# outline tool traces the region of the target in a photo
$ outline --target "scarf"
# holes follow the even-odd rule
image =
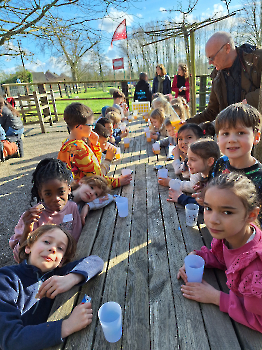
[[[163,93],[163,83],[165,79],[165,76],[158,76],[160,75],[157,76],[158,82],[158,87],[157,92]]]

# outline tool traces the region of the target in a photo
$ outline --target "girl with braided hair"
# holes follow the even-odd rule
[[[57,159],[50,158],[46,158],[41,160],[34,171],[32,180],[33,186],[31,190],[31,200],[30,202],[32,207],[23,214],[15,228],[15,234],[9,239],[9,244],[13,250],[14,258],[18,263],[18,254],[20,245],[28,238],[29,234],[37,228],[45,224],[56,224],[68,230],[76,241],[78,241],[82,229],[81,220],[76,203],[68,199],[71,189],[70,185],[71,181],[71,173],[67,168],[65,163]],[[32,206],[36,199],[37,204]]]

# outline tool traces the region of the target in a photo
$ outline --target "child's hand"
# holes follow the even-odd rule
[[[170,178],[168,177],[166,178],[160,178],[159,177],[158,182],[160,185],[168,187],[169,186]]]
[[[65,338],[71,334],[76,332],[84,328],[92,322],[93,312],[91,307],[91,303],[83,303],[85,304],[80,304],[75,307],[69,318],[65,320],[62,322],[61,337]]]
[[[179,270],[177,274],[177,279],[182,278],[185,283],[187,282],[187,277],[185,269],[185,263]],[[195,251],[193,251],[188,254],[189,255],[196,255]]]
[[[183,192],[179,190],[177,191],[173,189],[170,188],[169,191],[169,198],[166,200],[172,202],[177,202],[179,197],[179,196],[183,194]]]
[[[185,298],[197,301],[197,302],[208,303],[214,304],[219,306],[220,302],[220,291],[217,290],[212,286],[203,280],[202,283],[191,283],[187,282],[186,285],[182,285],[181,288],[182,293]]]
[[[112,161],[115,155],[116,151],[116,147],[114,145],[110,144],[109,143],[106,154],[106,159]]]
[[[33,230],[33,224],[39,220],[41,212],[46,208],[41,204],[39,204],[35,206],[26,211],[23,216],[23,221],[26,229],[30,231],[28,232],[32,232]]]
[[[120,136],[122,137],[120,138],[123,138],[127,136],[129,132],[127,128],[125,131],[122,131]]]
[[[42,299],[40,298],[47,297],[53,299],[59,294],[60,294],[69,290],[75,285],[79,283],[83,280],[83,276],[79,274],[73,273],[69,273],[69,274],[64,276],[60,276],[56,275],[49,278],[41,285],[37,294],[36,298]]]
[[[157,140],[158,139],[158,135],[156,133],[152,133],[151,131],[150,136],[151,134],[151,139]]]
[[[87,215],[89,211],[89,205],[87,204],[85,204],[82,209],[80,215],[82,226],[86,225],[85,224],[85,220]]]
[[[204,205],[204,198],[205,192],[205,188],[197,186],[196,187],[195,185],[194,190],[196,190],[196,192],[192,194],[192,197],[196,199],[197,203],[202,206]]]
[[[172,151],[172,155],[174,156],[174,159],[179,159],[180,155],[180,150],[177,144]]]
[[[91,130],[90,136],[88,138],[89,140],[93,145],[97,145],[99,139],[99,135],[96,133],[92,131]]]
[[[121,175],[119,178],[120,182],[120,186],[128,185],[130,183],[132,179],[132,175],[130,174],[126,175]]]

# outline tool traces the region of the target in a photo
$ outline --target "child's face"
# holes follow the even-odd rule
[[[175,138],[176,134],[175,132],[175,128],[171,125],[167,125],[166,128],[166,130],[169,136]]]
[[[96,198],[101,196],[102,192],[102,191],[99,187],[95,186],[90,186],[89,184],[81,183],[81,181],[79,182],[80,186],[78,189],[81,200],[85,202],[86,203],[91,202],[96,199]]]
[[[61,181],[57,179],[51,179],[41,185],[41,189],[39,191],[39,195],[41,199],[44,203],[46,207],[52,211],[61,211],[64,207],[66,204],[68,200],[68,196],[70,192],[70,187],[67,183],[66,181]]]
[[[191,174],[202,173],[205,175],[208,175],[210,168],[214,162],[214,160],[211,156],[209,159],[204,159],[202,158],[198,155],[192,152],[190,148],[189,147],[187,154],[188,160],[187,164]]]
[[[105,123],[105,128],[110,132],[110,136],[114,135],[113,134],[113,124],[111,123]]]
[[[102,152],[104,152],[106,150],[107,146],[108,138],[101,136],[99,136],[99,141]]]
[[[63,231],[58,228],[53,228],[55,229],[50,230],[43,234],[33,243],[31,247],[26,246],[25,251],[29,256],[28,263],[39,268],[42,272],[46,272],[52,270],[60,265],[67,248],[68,243],[68,239],[66,235]]]
[[[240,124],[237,124],[235,128],[227,128],[225,127],[219,130],[218,137],[218,144],[221,152],[225,155],[230,159],[235,160],[240,159],[247,155],[251,155],[251,152],[253,145],[258,143],[260,138],[260,133],[253,131],[252,127],[247,127]]]
[[[246,210],[242,202],[239,198],[233,191],[226,189],[219,189],[215,186],[208,189],[205,194],[204,201],[204,215],[205,223],[213,238],[220,239],[225,239],[234,247],[238,247],[240,242],[242,242],[248,228],[248,223],[256,219],[257,213],[252,218],[251,214],[247,214]]]
[[[159,120],[157,119],[150,118],[151,124],[152,124],[154,128],[159,129],[161,126],[161,124]]]
[[[178,144],[180,151],[184,153],[185,154],[187,154],[189,144],[193,143],[193,142],[197,141],[198,138],[197,137],[191,129],[186,129],[184,130],[178,134]]]

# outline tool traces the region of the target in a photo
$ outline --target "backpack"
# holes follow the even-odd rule
[[[11,142],[7,140],[3,140],[1,141],[3,148],[3,158],[6,159],[4,158],[10,157],[18,153],[18,147],[16,143],[15,142]]]

